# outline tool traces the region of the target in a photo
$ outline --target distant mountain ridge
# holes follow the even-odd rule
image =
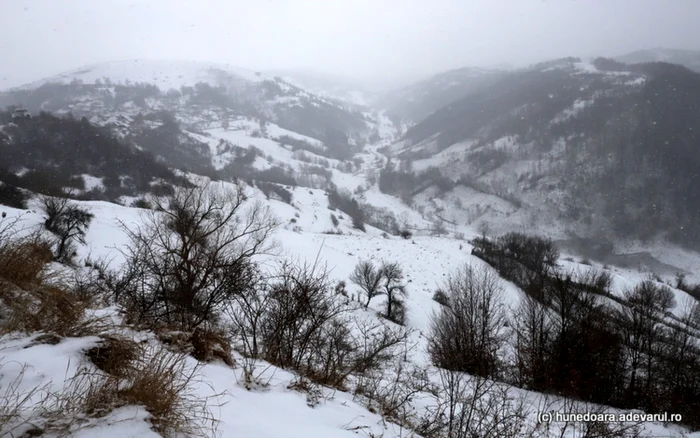
[[[209,63],[194,61],[166,60],[145,60],[133,59],[118,61],[104,62],[87,65],[8,90],[14,90],[35,89],[47,83],[69,83],[73,81],[81,81],[87,84],[93,84],[108,80],[112,82],[122,84],[139,82],[153,84],[163,91],[180,88],[184,86],[192,86],[199,82],[204,82],[215,85],[239,84],[243,82],[259,82],[266,78],[261,75],[247,69],[219,63]]]
[[[415,169],[438,168],[442,174],[461,184],[503,197],[528,210],[529,227],[546,218],[556,218],[568,224],[568,231],[606,239],[622,236],[647,239],[662,235],[676,242],[700,248],[700,75],[683,66],[657,62],[629,65],[610,59],[600,58],[591,63],[566,57],[508,73],[486,86],[441,108],[408,130],[403,140],[387,148],[387,153]],[[439,196],[445,199],[455,195],[449,192]]]
[[[186,122],[222,121],[222,118],[240,116],[270,121],[284,128],[334,145],[339,152],[347,145],[364,143],[371,133],[377,119],[360,107],[306,90],[279,77],[222,64],[182,61],[161,61],[134,60],[93,64],[0,93],[0,107],[15,105],[24,106],[32,112],[47,111],[92,117],[98,115],[104,118],[121,115],[131,116],[166,111],[173,112]]]

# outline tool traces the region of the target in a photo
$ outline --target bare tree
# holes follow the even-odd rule
[[[625,291],[623,295],[627,305],[621,307],[618,315],[620,327],[626,344],[628,348],[628,367],[630,375],[627,391],[628,399],[632,401],[640,401],[649,407],[651,394],[650,389],[658,374],[656,359],[658,355],[663,332],[662,320],[667,310],[675,305],[672,292],[666,287],[648,280],[641,283],[632,289]]]
[[[375,268],[374,264],[370,261],[360,261],[355,267],[353,271],[350,275],[350,280],[361,288],[367,298],[365,304],[365,308],[367,308],[374,297],[383,293],[381,287],[382,273],[380,269]]]
[[[266,284],[260,278],[259,282],[252,283],[234,296],[232,300],[227,303],[226,312],[230,319],[234,336],[240,340],[239,350],[245,356],[255,359],[259,357],[260,353],[260,348],[262,325],[269,303],[270,296],[267,292]]]
[[[385,316],[390,320],[399,324],[405,324],[406,310],[402,299],[407,293],[405,286],[402,282],[404,275],[402,270],[399,264],[395,262],[383,262],[379,270],[383,289],[382,294],[387,295],[386,303]]]
[[[127,306],[133,316],[141,322],[153,324],[176,324],[185,329],[193,329],[206,322],[214,322],[227,302],[249,288],[260,277],[252,257],[272,249],[271,235],[277,223],[268,208],[259,203],[248,204],[243,185],[238,184],[233,188],[211,184],[196,187],[178,188],[167,204],[156,198],[152,199],[157,211],[146,212],[143,225],[131,229],[123,225],[129,239],[125,252],[126,268],[121,276],[116,294],[119,301]]]
[[[486,377],[496,376],[499,369],[498,351],[503,339],[503,330],[506,321],[502,296],[502,288],[496,274],[490,269],[465,264],[459,271],[449,277],[444,288],[450,305],[441,307],[437,314],[432,314],[428,350],[434,364],[439,367],[456,371],[461,371]]]
[[[553,343],[554,332],[553,334],[554,317],[553,312],[544,306],[536,299],[528,295],[522,295],[520,304],[513,314],[513,326],[517,373],[516,381],[519,386],[535,390],[543,390],[549,387],[549,357]]]
[[[45,216],[44,227],[56,237],[56,241],[55,256],[56,260],[69,261],[74,251],[73,245],[76,241],[81,244],[85,245],[85,236],[90,225],[94,217],[92,213],[65,198],[44,196],[41,201]]]

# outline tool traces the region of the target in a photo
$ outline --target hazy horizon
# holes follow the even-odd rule
[[[506,1],[478,0],[386,0],[379,2],[356,0],[329,2],[321,0],[218,1],[150,0],[38,0],[31,2],[4,2],[0,9],[0,49],[4,56],[0,74],[0,88],[14,87],[90,64],[130,59],[185,60],[224,63],[259,71],[299,70],[360,81],[404,83],[421,79],[440,72],[462,67],[521,66],[564,56],[617,56],[633,51],[661,47],[673,49],[697,49],[700,30],[694,24],[695,17],[700,16],[700,2],[689,0],[666,1],[654,0],[516,0]]]

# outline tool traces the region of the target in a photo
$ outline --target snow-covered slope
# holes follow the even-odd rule
[[[346,281],[351,303],[357,303],[362,291],[347,280],[358,260],[397,262],[406,274],[407,326],[414,346],[402,362],[407,367],[423,367],[434,382],[440,372],[432,366],[426,351],[426,335],[432,314],[441,307],[432,297],[448,276],[464,264],[487,268],[486,263],[472,255],[468,240],[482,234],[496,235],[506,231],[540,232],[554,238],[567,239],[568,232],[542,207],[559,191],[534,151],[532,137],[538,133],[492,130],[438,144],[437,138],[446,130],[414,132],[397,142],[405,126],[396,126],[382,111],[350,111],[340,103],[282,80],[221,68],[225,73],[223,82],[214,68],[194,64],[149,63],[145,67],[113,62],[60,76],[71,96],[60,96],[49,103],[65,110],[85,113],[94,122],[111,128],[126,138],[133,138],[137,147],[144,148],[146,137],[134,135],[139,129],[153,130],[170,126],[167,117],[159,118],[158,111],[170,110],[181,127],[175,136],[202,150],[201,154],[217,172],[238,165],[233,176],[256,181],[258,188],[246,187],[252,198],[270,207],[281,224],[273,236],[280,245],[280,255],[265,256],[258,260],[266,270],[282,259],[325,263],[333,282]],[[216,363],[203,365],[195,393],[202,398],[215,395],[214,414],[220,422],[221,437],[291,437],[412,436],[411,433],[377,414],[374,406],[369,411],[359,390],[356,393],[322,387],[316,404],[290,387],[298,376],[262,362],[256,370],[269,385],[250,391],[242,385],[244,370]],[[644,83],[645,76],[628,72],[605,72],[591,63],[563,61],[540,66],[538,72],[572,80],[561,86],[574,95],[545,119],[546,123],[527,126],[556,126],[577,120],[599,98],[606,98],[605,90],[622,89],[633,93]],[[0,357],[5,363],[27,363],[34,367],[26,375],[26,387],[50,381],[59,388],[82,360],[82,351],[95,345],[97,338],[66,339],[56,345],[32,345],[33,337],[0,338]],[[79,201],[96,216],[83,245],[77,249],[77,266],[89,260],[110,260],[115,269],[123,263],[123,249],[128,239],[121,225],[132,226],[140,223],[143,210],[128,207],[136,197],[120,197],[122,205],[102,201]],[[390,157],[397,163],[411,158],[414,171],[437,169],[455,179],[464,175],[465,169],[473,170],[461,183],[444,188],[430,184],[406,200],[379,191],[378,173],[386,167]],[[142,408],[126,406],[78,431],[75,436],[149,436],[148,414]],[[365,218],[379,226],[381,218],[390,230],[391,218],[415,235],[407,240],[367,224],[365,233],[354,228],[351,216],[329,206],[328,193],[332,187],[349,192],[373,217]],[[561,268],[578,272],[592,268],[612,275],[612,298],[619,298],[624,290],[649,277],[645,269],[611,267],[562,253]],[[691,270],[700,263],[700,255],[670,245],[632,246],[623,249],[628,252],[647,251],[670,266],[661,279],[673,282],[673,268]],[[333,137],[318,127],[337,120],[362,126],[347,144],[354,146],[352,155],[343,160],[327,156]],[[184,87],[180,94],[146,91],[152,93],[142,99],[129,95],[117,105],[115,83],[108,84],[102,79],[106,70],[115,82],[149,82],[167,88]],[[537,423],[537,411],[565,404],[563,399],[514,388],[507,388],[527,408],[527,423]],[[281,196],[261,191],[266,180],[258,178],[273,167],[289,172],[302,183],[276,185],[291,193],[291,201],[283,202]],[[18,225],[26,230],[43,224],[37,203],[33,200],[28,213],[0,206],[10,219],[22,216]],[[254,106],[248,100],[217,101],[222,95],[197,84],[220,85],[253,97]],[[643,436],[681,434],[684,431],[675,424],[643,423]],[[502,281],[504,304],[511,311],[520,303],[524,293],[513,283]],[[418,419],[435,405],[426,392],[412,396],[410,412]],[[368,309],[355,309],[354,314],[379,324],[390,324],[379,317],[384,297],[373,300]],[[508,122],[532,115],[531,100],[513,108],[505,104]],[[563,157],[563,145],[556,142],[543,152],[552,162]],[[21,372],[15,365],[1,369],[0,386]],[[543,189],[524,200],[513,195],[513,187],[525,192],[539,183]],[[51,80],[17,92],[32,98],[32,90],[51,90]],[[307,114],[304,133],[285,116]],[[689,299],[688,293],[671,287],[676,304]],[[90,187],[100,187],[101,180],[90,175],[83,177]],[[681,309],[679,304],[663,317],[668,323]],[[441,237],[432,236],[436,221],[445,227]],[[566,84],[589,84],[593,89],[576,90]],[[114,307],[98,311],[114,316]],[[451,82],[437,84],[449,91]],[[542,97],[559,101],[555,93]],[[575,403],[582,411],[593,407]],[[200,177],[182,172],[194,181]],[[71,85],[74,77],[84,82]],[[689,275],[688,281],[697,282],[698,278]],[[234,353],[237,362],[245,359]]]
[[[32,112],[47,111],[107,119],[140,114],[146,115],[168,111],[183,120],[191,119],[192,123],[203,120],[220,120],[225,117],[240,116],[270,121],[286,129],[342,147],[347,142],[365,142],[378,122],[374,114],[361,107],[305,89],[281,78],[226,65],[199,62],[130,60],[94,64],[0,93],[0,106],[18,105]]]
[[[366,107],[371,107],[381,93],[381,87],[365,81],[356,80],[350,77],[339,76],[308,71],[291,69],[293,70],[276,70],[266,71],[265,73],[270,75],[282,77],[289,82],[318,94]]]
[[[17,89],[33,89],[48,83],[69,83],[73,81],[80,81],[86,84],[92,84],[108,81],[118,84],[133,83],[150,83],[154,84],[164,91],[172,89],[178,90],[183,86],[192,86],[201,82],[213,85],[227,85],[245,82],[259,82],[267,78],[261,73],[225,64],[210,63],[190,61],[134,59],[99,63],[88,65],[22,86]]]
[[[418,347],[409,356],[412,363],[427,365],[424,334],[428,331],[430,314],[440,306],[432,299],[434,290],[443,284],[446,277],[464,263],[486,267],[484,262],[470,254],[471,246],[461,239],[429,237],[427,231],[420,230],[428,225],[415,212],[398,202],[389,206],[398,214],[405,214],[418,236],[407,241],[398,237],[381,237],[381,231],[369,226],[367,234],[354,230],[348,217],[342,216],[336,230],[344,234],[324,234],[334,227],[329,218],[328,202],[323,191],[298,188],[293,191],[292,205],[264,198],[259,192],[248,189],[251,195],[270,206],[283,225],[273,236],[282,246],[281,254],[260,262],[270,267],[277,258],[295,258],[301,262],[319,259],[326,265],[333,280],[347,280],[353,266],[360,260],[397,262],[407,274],[408,327],[416,330],[412,337]],[[247,390],[241,384],[243,369],[229,369],[222,364],[206,364],[201,368],[195,391],[199,397],[214,397],[213,413],[220,422],[218,436],[243,438],[274,437],[299,437],[328,438],[357,436],[358,432],[373,436],[395,437],[415,436],[366,409],[358,396],[324,387],[314,407],[310,407],[308,397],[288,387],[296,379],[292,373],[261,363],[257,369],[260,380],[268,384],[263,390]],[[51,383],[56,390],[67,384],[66,377],[79,366],[83,351],[95,345],[97,338],[67,339],[55,345],[34,345],[31,338],[0,338],[0,347],[5,365],[0,376],[0,385],[19,374],[24,363],[31,365],[24,373],[22,390],[41,383]],[[88,259],[108,259],[115,267],[122,263],[120,250],[127,240],[119,224],[131,226],[139,223],[142,210],[95,201],[79,203],[96,215],[87,237],[87,245],[78,250],[78,265]],[[149,428],[147,414],[142,408],[126,406],[78,430],[74,436],[107,436],[119,437],[156,436]],[[562,400],[512,388],[516,397],[523,399],[533,423],[537,413],[543,406],[556,406]],[[612,269],[615,293],[643,279],[645,274],[631,270]],[[11,218],[21,216],[20,227],[27,230],[42,223],[42,215],[35,213],[36,203],[29,212],[0,207]],[[659,436],[683,432],[675,424],[644,423],[642,436]],[[512,283],[503,282],[506,306],[513,308],[519,301],[522,293]],[[365,196],[370,202],[385,203],[381,193],[370,191]],[[372,303],[366,316],[373,318],[383,302],[379,299]],[[562,260],[563,268],[586,269],[590,267],[571,261]],[[349,291],[353,299],[359,299],[360,291],[349,282]],[[456,227],[470,238],[476,235],[474,228]],[[679,303],[687,297],[682,291],[673,290]],[[416,398],[416,408],[420,409],[425,400]],[[189,359],[191,367],[195,365],[194,359]]]

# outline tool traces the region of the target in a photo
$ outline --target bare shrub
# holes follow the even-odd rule
[[[418,420],[415,416],[415,409],[412,403],[415,398],[428,391],[431,385],[426,369],[418,367],[405,360],[404,355],[394,356],[384,367],[362,375],[358,378],[354,393],[354,398],[364,403],[369,411],[380,414],[385,420],[389,420],[409,429],[416,429]]]
[[[261,337],[264,346],[263,357],[271,363],[283,367],[297,370],[307,373],[313,373],[314,359],[314,352],[319,350],[319,345],[325,341],[324,336],[326,327],[333,323],[334,319],[343,313],[343,309],[333,297],[327,272],[315,265],[295,265],[290,262],[283,262],[270,287],[267,308],[260,321]]]
[[[521,302],[513,314],[513,321],[514,345],[516,353],[516,367],[517,373],[516,382],[519,386],[530,389],[543,390],[551,385],[550,367],[549,360],[554,341],[554,314],[536,299],[528,295],[521,297]]]
[[[113,292],[117,287],[117,274],[109,269],[108,262],[104,259],[93,260],[89,258],[85,262],[85,268],[74,270],[71,280],[71,289],[74,295],[81,301],[88,303],[92,307],[105,307],[114,304],[113,299]]]
[[[317,383],[342,388],[350,376],[368,372],[379,367],[390,358],[396,348],[406,342],[409,333],[405,330],[392,328],[380,322],[365,320],[352,315],[351,310],[332,288],[326,271],[314,265],[296,265],[285,261],[265,292],[265,296],[248,300],[246,309],[240,309],[235,320],[243,336],[242,343],[248,353],[260,352],[262,358],[278,366],[294,370]]]
[[[485,377],[491,377],[498,374],[500,365],[497,353],[501,346],[505,319],[504,306],[502,300],[502,288],[496,274],[491,269],[466,265],[449,277],[444,288],[450,305],[442,307],[431,319],[428,351],[433,362],[438,367],[456,371],[460,371]]]
[[[337,282],[335,288],[334,286],[334,291],[337,295],[341,295],[347,298],[348,294],[345,281],[341,280]]]
[[[191,330],[206,322],[216,322],[225,304],[257,278],[258,270],[251,258],[272,248],[270,236],[277,223],[268,208],[259,203],[246,206],[247,197],[241,184],[230,190],[213,184],[199,187],[178,188],[166,207],[160,200],[154,199],[157,211],[150,211],[145,214],[143,225],[133,229],[124,227],[130,240],[125,251],[126,267],[119,280],[119,290],[115,290],[116,298],[126,309],[133,322],[152,326],[160,324],[175,325],[186,330]]]
[[[620,308],[618,315],[619,327],[628,350],[627,357],[627,367],[629,371],[629,378],[626,388],[626,398],[650,410],[657,408],[656,384],[657,378],[661,373],[662,362],[658,361],[661,345],[665,340],[665,328],[662,320],[666,312],[675,305],[672,291],[668,288],[647,280],[630,289],[624,291],[623,295],[627,305]]]
[[[261,281],[253,286],[243,290],[238,294],[227,304],[226,312],[231,322],[232,334],[238,341],[238,350],[246,357],[258,358],[261,353],[261,349],[260,344],[263,331],[263,323],[266,319],[269,306],[269,301],[271,297],[267,290],[267,285]]]
[[[269,386],[271,380],[274,376],[274,372],[266,376],[266,373],[271,369],[272,365],[266,365],[261,361],[254,357],[244,356],[240,362],[241,366],[241,372],[238,378],[238,383],[249,391],[265,389]]]
[[[431,436],[447,436],[451,438],[512,438],[531,435],[526,420],[529,413],[522,398],[514,397],[510,394],[507,386],[479,376],[470,376],[455,371],[439,370],[440,383],[432,388],[431,395],[434,401],[418,428],[419,433]]]

